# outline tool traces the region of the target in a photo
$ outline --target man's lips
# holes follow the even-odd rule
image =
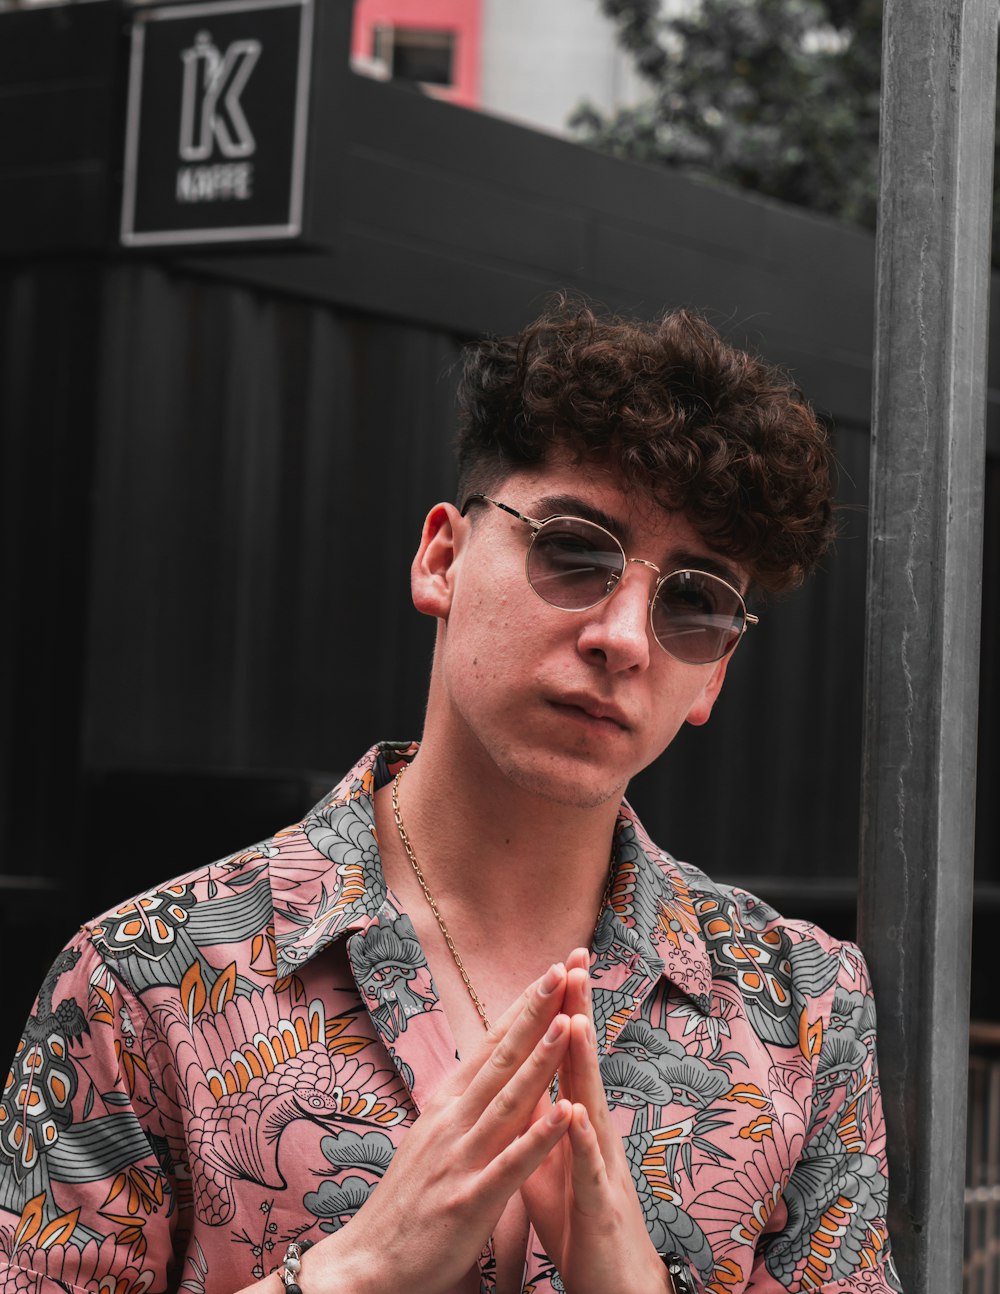
[[[604,721],[626,731],[630,730],[632,725],[626,713],[620,708],[611,703],[583,694],[570,694],[550,698],[550,703],[558,708],[581,712],[582,717],[600,721]]]

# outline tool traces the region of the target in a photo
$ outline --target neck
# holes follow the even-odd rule
[[[487,758],[463,752],[461,762],[447,756],[436,742],[426,740],[400,782],[399,805],[408,837],[429,888],[467,930],[473,927],[483,941],[529,921],[535,933],[550,932],[559,959],[577,944],[589,944],[607,882],[618,801],[584,809],[553,802],[510,783]],[[389,886],[398,892],[413,892],[412,870],[393,820],[390,787],[383,788],[375,798],[378,834]]]

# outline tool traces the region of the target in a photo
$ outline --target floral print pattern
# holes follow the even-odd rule
[[[0,1288],[7,1293],[66,1289],[224,1294],[272,1271],[286,1243],[347,1228],[386,1171],[422,1104],[458,1059],[414,926],[384,883],[371,799],[416,747],[387,744],[373,749],[306,819],[265,842],[128,901],[80,932],[47,976],[0,1093]],[[709,1294],[898,1291],[886,1229],[885,1135],[875,1057],[875,1018],[865,963],[855,946],[837,943],[808,923],[787,921],[750,894],[720,885],[656,849],[625,803],[615,833],[615,876],[593,940],[591,972],[601,1074],[651,1236],[658,1249],[683,1255],[698,1289]],[[525,1255],[523,1294],[556,1294],[564,1285],[532,1230]],[[492,1289],[496,1256],[488,1242],[479,1262],[481,1290]]]

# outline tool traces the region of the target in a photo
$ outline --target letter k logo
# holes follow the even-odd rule
[[[261,53],[261,42],[251,39],[233,41],[222,56],[207,32],[200,32],[191,48],[182,51],[181,58],[184,65],[179,152],[182,159],[189,162],[209,160],[216,144],[223,157],[232,159],[249,157],[255,151],[256,142],[240,103],[240,98]]]

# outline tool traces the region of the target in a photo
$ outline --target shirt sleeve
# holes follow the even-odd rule
[[[888,1195],[885,1126],[877,1071],[875,1009],[868,970],[861,951],[853,944],[838,945],[839,969],[829,1008],[822,1016],[823,1034],[816,1067],[814,1101],[801,1155],[793,1168],[779,1205],[784,1215],[783,1226],[761,1244],[746,1294],[780,1294],[806,1290],[813,1294],[859,1294],[863,1291],[902,1291],[891,1259],[886,1217]]]
[[[178,1205],[178,1180],[157,1104],[157,1090],[143,1046],[143,1009],[98,955],[84,931],[62,951],[45,979],[8,1072],[0,1101],[0,1292],[111,1288],[122,1291],[158,1291],[166,1288],[183,1211]]]

